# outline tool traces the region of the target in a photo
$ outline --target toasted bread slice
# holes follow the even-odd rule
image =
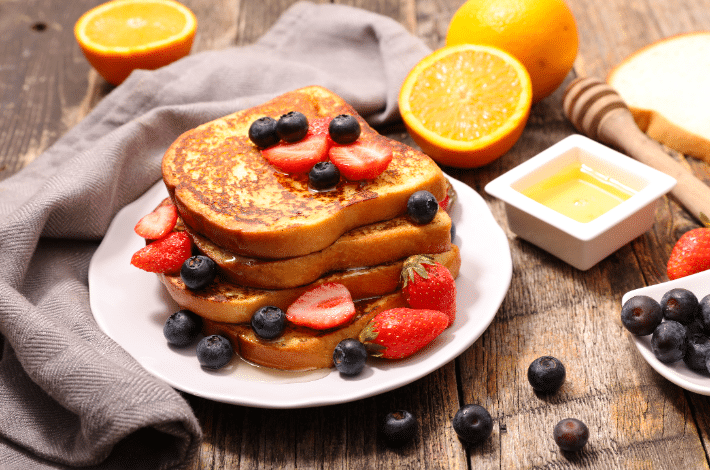
[[[401,143],[378,134],[340,97],[321,87],[308,87],[284,94],[260,106],[235,113],[200,126],[181,135],[165,153],[162,163],[163,178],[169,193],[185,223],[195,231],[215,244],[243,256],[274,259],[306,255],[326,248],[351,229],[396,217],[405,213],[407,200],[416,190],[428,190],[440,201],[446,196],[447,183],[442,171],[428,156]],[[373,180],[352,182],[342,179],[334,190],[317,192],[308,189],[307,175],[287,175],[278,171],[262,157],[260,150],[248,139],[248,129],[253,121],[263,116],[278,117],[292,110],[300,111],[310,120],[325,116],[332,117],[341,114],[351,114],[359,120],[362,130],[360,137],[363,141],[380,141],[393,149],[393,158],[387,169]]]
[[[348,325],[335,329],[321,331],[290,325],[281,336],[273,340],[265,340],[258,337],[248,324],[230,324],[204,320],[203,331],[206,335],[221,334],[229,338],[236,352],[247,361],[260,365],[285,370],[307,370],[333,367],[332,355],[337,344],[344,339],[356,337],[365,326],[377,313],[392,308],[406,306],[403,296],[399,290],[398,292],[377,298],[356,302],[356,316]]]
[[[304,292],[310,288],[328,282],[337,282],[346,286],[350,292],[353,299],[371,298],[395,292],[399,287],[400,274],[404,260],[393,262],[373,267],[335,272],[323,277],[308,285],[289,289],[267,290],[245,287],[229,282],[220,276],[203,290],[193,291],[186,288],[179,275],[160,274],[159,277],[171,296],[181,308],[189,309],[206,319],[228,323],[248,323],[254,311],[263,306],[272,305],[284,310]],[[434,259],[448,268],[455,278],[458,274],[461,262],[459,248],[455,245],[451,245],[451,249],[445,252],[431,255]]]
[[[187,229],[198,250],[211,258],[219,265],[224,276],[231,281],[240,285],[265,289],[285,289],[309,284],[329,272],[377,265],[402,259],[415,254],[424,253],[441,253],[451,249],[451,220],[446,212],[440,210],[432,222],[423,225],[415,224],[405,215],[390,220],[356,228],[344,234],[331,245],[320,251],[307,255],[277,260],[267,260],[240,256],[219,247],[205,238]]]

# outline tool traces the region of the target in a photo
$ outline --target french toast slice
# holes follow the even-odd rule
[[[333,352],[338,343],[344,339],[357,337],[360,332],[377,313],[393,308],[406,306],[403,294],[399,291],[378,298],[359,301],[355,302],[357,314],[349,324],[335,329],[321,331],[290,325],[282,335],[272,340],[264,340],[256,335],[248,324],[232,324],[217,322],[208,319],[203,321],[203,331],[205,335],[217,334],[226,335],[230,340],[235,350],[243,359],[258,365],[285,370],[308,370],[333,367]]]
[[[451,218],[441,209],[430,223],[422,225],[413,223],[409,217],[404,216],[354,229],[347,232],[326,248],[317,252],[301,256],[276,260],[269,260],[240,256],[224,249],[186,227],[197,249],[215,261],[224,276],[232,282],[245,286],[267,289],[286,289],[309,284],[329,272],[379,265],[422,253],[442,253],[451,249]]]
[[[408,196],[419,190],[428,190],[440,201],[446,196],[447,182],[440,168],[428,156],[401,143],[378,134],[341,98],[324,88],[313,86],[286,93],[262,105],[235,113],[202,125],[181,135],[167,150],[162,161],[163,178],[169,193],[186,225],[216,245],[243,256],[276,259],[306,255],[326,248],[351,229],[394,218],[405,213]],[[372,181],[347,181],[343,177],[334,190],[317,192],[309,189],[307,175],[287,175],[277,170],[262,157],[260,150],[248,139],[248,129],[253,121],[263,116],[278,117],[293,110],[302,112],[310,121],[320,117],[333,117],[343,113],[357,117],[362,129],[360,139],[364,141],[379,141],[393,150],[393,158],[387,169]]]
[[[289,289],[267,290],[241,286],[230,282],[220,273],[217,278],[204,289],[193,291],[187,288],[178,274],[158,274],[159,278],[166,288],[169,294],[181,308],[189,309],[204,318],[225,323],[248,323],[253,313],[260,307],[270,305],[286,310],[303,292],[318,285],[329,282],[337,282],[346,286],[355,300],[381,296],[395,292],[399,288],[400,274],[405,259],[372,267],[335,272],[322,277],[308,285]],[[461,262],[459,248],[452,244],[451,249],[443,253],[431,254],[435,260],[448,268],[455,278],[458,274]]]

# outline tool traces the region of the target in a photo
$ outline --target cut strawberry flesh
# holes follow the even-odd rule
[[[150,243],[136,252],[132,257],[131,264],[145,271],[156,273],[174,273],[179,271],[182,265],[191,255],[192,247],[191,240],[185,232],[173,232],[163,238]]]
[[[304,292],[287,310],[286,315],[287,320],[294,324],[320,330],[334,328],[347,323],[355,316],[356,312],[355,306],[349,291],[344,285],[336,283],[326,283]]]
[[[291,143],[281,143],[266,149],[262,150],[262,156],[278,169],[288,174],[306,173],[317,163],[321,161],[326,161],[328,157],[328,135],[317,135],[313,134],[299,141]]]
[[[152,213],[148,214],[141,218],[134,228],[134,231],[140,236],[146,239],[154,240],[162,238],[172,231],[176,224],[178,216],[177,210],[175,206],[171,204],[158,206]]]
[[[385,171],[393,157],[392,150],[390,146],[383,142],[358,140],[355,143],[343,145],[333,145],[330,149],[329,153],[330,159],[338,168],[342,176],[352,181],[356,181],[369,179],[373,179]]]

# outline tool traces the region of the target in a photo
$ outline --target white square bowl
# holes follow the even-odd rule
[[[510,229],[518,236],[545,250],[580,270],[587,270],[627,243],[650,229],[655,220],[655,210],[659,199],[675,186],[677,180],[665,174],[581,135],[571,135],[487,184],[485,188],[486,192],[504,201]],[[578,161],[634,190],[635,194],[590,222],[583,223],[572,219],[524,195],[521,191],[555,174],[567,166]]]

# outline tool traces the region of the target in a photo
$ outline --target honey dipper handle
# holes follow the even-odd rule
[[[599,140],[616,147],[633,158],[671,176],[677,180],[677,184],[670,193],[696,218],[702,221],[700,214],[703,213],[710,218],[710,187],[696,177],[686,168],[663,151],[659,143],[650,138],[638,128],[631,114],[627,108],[618,108],[606,113],[597,127],[597,133]]]

